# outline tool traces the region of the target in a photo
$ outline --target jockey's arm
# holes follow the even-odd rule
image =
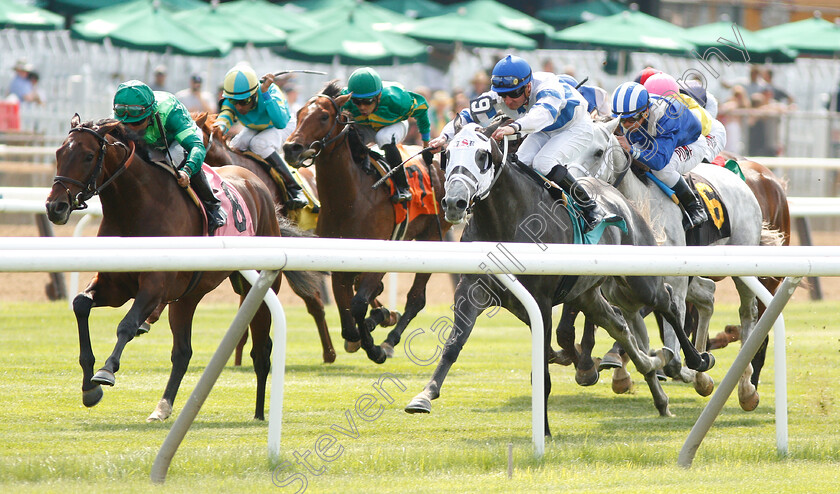
[[[281,91],[276,86],[271,85],[267,91],[262,93],[260,97],[275,128],[281,129],[286,127],[291,118],[287,102]]]

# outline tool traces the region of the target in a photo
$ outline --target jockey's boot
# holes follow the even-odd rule
[[[220,200],[215,195],[203,171],[200,170],[191,177],[191,185],[204,206],[207,214],[208,222],[208,233],[211,237],[216,229],[224,225],[227,219],[225,211],[222,209]]]
[[[409,202],[412,198],[412,194],[409,187],[404,166],[399,170],[395,171],[391,176],[393,182],[395,187],[395,192],[390,200],[395,203]],[[392,143],[381,146],[385,154],[385,158],[391,169],[398,166],[402,163],[402,158],[396,145]]]
[[[679,181],[672,187],[680,203],[688,216],[690,224],[687,226],[686,230],[693,228],[708,220],[708,216],[705,210],[700,203],[697,197],[688,185],[684,178],[680,175]]]
[[[567,170],[565,166],[561,165],[557,165],[545,176],[559,186],[573,198],[580,208],[585,225],[584,233],[587,233],[597,226],[602,221],[612,222],[621,220],[618,216],[612,213],[606,214],[598,204]]]
[[[285,161],[281,158],[276,151],[265,158],[275,171],[276,170],[283,180],[289,198],[285,206],[290,210],[300,209],[306,206],[309,202],[300,185],[295,180]]]

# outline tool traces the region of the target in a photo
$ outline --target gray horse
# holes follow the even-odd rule
[[[470,210],[472,215],[463,232],[461,241],[498,241],[527,243],[534,242],[534,232],[539,230],[539,241],[547,243],[573,243],[574,230],[572,214],[549,194],[545,187],[537,182],[532,171],[504,160],[495,142],[475,124],[468,124],[457,131],[447,148],[446,194],[442,202],[447,222],[462,223]],[[572,285],[565,276],[520,276],[520,281],[536,300],[542,314],[546,352],[543,361],[546,404],[551,386],[548,365],[552,307],[560,303],[572,303],[623,345],[639,372],[645,375],[660,415],[671,416],[667,397],[654,373],[673,357],[673,352],[665,348],[648,357],[646,347],[641,347],[628,326],[644,325],[638,309],[651,305],[677,328],[682,329],[671,292],[659,276],[625,277],[579,276]],[[454,325],[433,375],[424,389],[405,408],[408,413],[430,413],[432,400],[438,398],[444,379],[468,338],[477,318],[488,307],[468,302],[476,298],[469,292],[478,285],[492,292],[493,304],[506,308],[526,324],[530,323],[525,307],[490,275],[462,275],[456,289]],[[614,188],[599,180],[583,179],[604,210],[625,218],[626,233],[613,224],[605,228],[599,243],[621,245],[656,245],[653,233],[647,223]],[[708,354],[700,356],[692,346],[695,364],[704,369],[714,365]],[[551,435],[546,415],[545,432]]]

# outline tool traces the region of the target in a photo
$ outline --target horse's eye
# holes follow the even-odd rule
[[[601,158],[604,154],[604,150],[602,149],[597,149],[599,150],[595,151],[594,156],[597,158]]]
[[[89,153],[85,156],[85,160],[89,162],[94,160],[94,155],[93,153]]]
[[[324,123],[326,123],[329,119],[329,115],[325,113],[322,116],[321,114],[320,120]]]

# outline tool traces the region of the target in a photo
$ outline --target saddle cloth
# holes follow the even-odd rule
[[[228,184],[218,175],[214,169],[206,164],[202,164],[202,171],[206,176],[214,192],[221,202],[221,206],[228,216],[225,225],[214,231],[214,236],[255,236],[255,230],[251,212],[239,192]],[[206,213],[202,205],[201,211],[206,223]]]
[[[697,227],[691,229],[686,232],[686,244],[690,246],[703,246],[710,245],[720,240],[731,236],[731,223],[727,208],[719,194],[709,182],[699,175],[690,172],[685,176],[689,186],[695,189],[699,196],[703,205],[707,211],[709,220]]]

